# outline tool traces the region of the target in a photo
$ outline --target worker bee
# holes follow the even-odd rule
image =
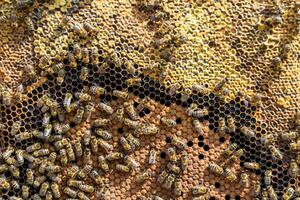
[[[47,69],[52,63],[52,59],[50,55],[46,54],[46,55],[40,58],[39,63],[39,68],[43,69]]]
[[[84,133],[83,138],[83,143],[86,147],[87,146],[90,144],[91,136],[91,131],[90,130],[86,130]]]
[[[120,122],[122,122],[124,118],[124,108],[118,108],[115,113],[115,118]]]
[[[291,132],[282,133],[281,135],[281,139],[284,141],[290,141],[296,139],[298,135],[297,132],[295,132],[291,131]]]
[[[44,129],[43,134],[43,138],[41,139],[46,139],[47,140],[49,138],[53,127],[52,124],[47,124]]]
[[[95,132],[95,133],[103,139],[106,140],[111,140],[112,139],[112,135],[108,132],[104,130],[100,129],[96,129]]]
[[[131,167],[131,169],[139,170],[139,164],[136,160],[131,157],[133,156],[127,155],[124,157],[124,162],[126,165]]]
[[[202,125],[198,119],[194,118],[193,120],[193,124],[198,134],[201,134],[199,135],[203,134],[203,129],[202,131],[203,126]]]
[[[125,102],[124,105],[126,113],[129,115],[130,119],[135,120],[137,120],[138,116],[135,110],[134,111],[134,107],[133,104]]]
[[[1,164],[0,167],[0,173],[2,173],[8,170],[8,166],[5,162],[5,164]]]
[[[78,102],[86,102],[91,101],[91,96],[90,95],[86,93],[78,92],[77,94],[76,92],[74,96],[80,101]]]
[[[46,192],[45,200],[52,200],[53,198],[52,192],[49,190]]]
[[[273,187],[272,186],[268,186],[267,189],[269,197],[270,200],[277,200],[278,198],[276,193]]]
[[[89,69],[86,67],[82,67],[80,73],[79,78],[81,79],[79,80],[86,81],[89,75]]]
[[[77,43],[73,45],[73,54],[75,58],[76,59],[81,60],[82,56],[81,49],[80,45]]]
[[[296,141],[298,142],[293,142],[289,143],[289,150],[292,151],[299,151],[300,149],[300,141]]]
[[[69,62],[69,66],[72,68],[76,68],[77,66],[77,64],[74,54],[70,52],[68,52],[67,57]]]
[[[240,174],[240,181],[239,182],[240,186],[248,188],[250,184],[249,181],[249,177],[247,173],[243,172]]]
[[[191,191],[193,196],[202,195],[206,194],[208,190],[207,187],[206,187],[203,185],[199,185],[192,187]]]
[[[24,151],[22,150],[16,150],[15,155],[16,153],[16,158],[19,165],[20,166],[22,166],[24,163],[24,156],[23,155]]]
[[[150,152],[148,160],[148,164],[150,164],[151,165],[156,163],[157,151],[155,149],[151,149]]]
[[[176,163],[178,159],[175,149],[171,147],[170,146],[167,150],[167,154],[169,158],[170,161],[175,163],[175,161]]]
[[[43,183],[44,183],[47,177],[44,175],[40,175],[42,176],[36,176],[33,183],[33,186],[37,188],[38,187]]]
[[[98,172],[99,171],[93,170],[89,173],[89,177],[94,180],[97,185],[103,185],[103,182],[102,178]]]
[[[95,189],[94,186],[85,184],[80,184],[79,187],[80,190],[87,193],[91,193],[94,192]]]
[[[31,132],[21,132],[23,133],[18,133],[20,134],[16,135],[16,139],[20,141],[24,141],[32,138],[33,136]]]
[[[254,131],[253,131],[249,128],[245,126],[244,126],[240,128],[241,132],[245,135],[249,137],[254,137],[255,135]]]
[[[220,118],[218,121],[218,132],[221,133],[225,133],[226,129],[226,123],[224,118]]]
[[[284,193],[282,197],[284,200],[288,200],[292,199],[292,198],[294,195],[295,190],[291,187],[288,187]]]
[[[31,163],[33,163],[35,160],[35,158],[31,155],[27,153],[24,153],[23,155],[24,159]]]
[[[87,35],[87,31],[84,29],[83,29],[82,25],[78,23],[74,23],[73,27],[72,28],[73,32],[78,35],[82,37],[86,37]]]
[[[8,190],[11,186],[7,179],[4,177],[0,177],[0,188],[6,190]]]
[[[69,141],[68,140],[64,138],[64,139],[57,141],[54,143],[54,146],[56,150],[60,150],[61,149],[69,143]]]
[[[172,137],[171,135],[171,144],[175,146],[177,148],[182,150],[183,149],[184,149],[186,145],[185,144],[182,140],[179,140],[177,136],[173,135]]]
[[[105,156],[100,155],[98,158],[99,166],[100,169],[107,173],[108,171],[109,173],[109,167],[104,157]],[[112,160],[114,158],[111,154],[109,159]]]
[[[255,181],[253,185],[254,185],[252,191],[251,190],[251,195],[254,196],[254,197],[259,195],[261,191],[261,188],[260,181]]]
[[[22,197],[23,199],[27,199],[29,196],[29,187],[25,185],[23,185],[22,188]]]
[[[34,181],[34,173],[32,169],[27,169],[26,172],[26,182],[30,185],[32,185]]]
[[[124,157],[124,155],[122,153],[118,152],[111,152],[113,153],[109,153],[106,157],[106,160],[111,161],[118,160]]]
[[[13,179],[13,180],[10,181],[11,188],[14,190],[19,190],[20,188],[20,184],[17,182],[19,181],[17,181]]]
[[[99,109],[107,114],[112,115],[114,111],[113,108],[105,103],[101,103],[103,102],[99,103]]]
[[[260,168],[260,164],[259,163],[251,162],[245,162],[244,165],[245,168],[255,170],[259,170]]]
[[[46,182],[42,183],[42,184],[39,191],[39,195],[42,197],[44,197],[46,194],[49,187],[49,183],[47,182]]]
[[[126,139],[130,144],[132,149],[135,149],[139,147],[140,146],[140,142],[138,138],[134,137],[132,134],[128,134],[126,135]]]
[[[205,95],[209,93],[209,89],[203,85],[197,84],[196,84],[192,86],[191,89],[193,91],[202,94],[200,95]]]
[[[90,146],[93,153],[97,153],[99,150],[98,145],[98,141],[96,137],[95,136],[91,136]]]
[[[229,80],[226,76],[224,79],[223,79],[219,82],[218,82],[214,88],[214,91],[217,92],[221,90],[222,88]]]
[[[113,95],[118,98],[125,100],[128,98],[129,94],[126,92],[125,91],[113,90]]]
[[[32,197],[32,200],[42,200],[42,199],[38,194],[34,194]]]
[[[94,65],[98,65],[99,63],[99,58],[98,49],[95,47],[93,47],[91,51],[91,63]]]
[[[27,27],[27,29],[31,34],[34,30],[34,25],[32,19],[30,17],[26,16],[24,19],[24,21]]]
[[[268,200],[269,198],[268,197],[268,193],[266,188],[263,188],[261,194],[261,199],[264,200]]]
[[[61,62],[59,63],[53,64],[52,67],[47,69],[47,71],[50,75],[51,74],[57,73],[64,68],[63,62],[62,64]]]
[[[103,139],[99,139],[98,142],[98,143],[100,146],[102,148],[107,152],[111,151],[113,148],[113,146],[104,140]]]
[[[236,131],[236,127],[234,118],[230,116],[228,117],[227,118],[227,129],[226,130],[230,133],[232,133]]]
[[[50,154],[50,153],[49,149],[41,149],[34,151],[32,155],[35,157],[40,157],[45,156],[49,154]]]
[[[175,120],[166,118],[167,117],[161,117],[160,122],[165,125],[169,127],[175,126],[177,124]]]
[[[116,170],[122,172],[127,173],[131,170],[130,169],[128,166],[121,164],[116,164]]]
[[[47,113],[44,113],[42,121],[42,126],[45,127],[47,126],[45,125],[48,125],[50,121],[51,115],[49,112],[45,112]]]
[[[282,160],[283,159],[283,155],[281,151],[279,149],[272,145],[269,146],[269,147],[271,154],[272,158],[275,159]]]
[[[11,134],[15,135],[20,129],[21,127],[21,121],[17,121],[13,123],[11,130]]]
[[[131,151],[132,149],[130,144],[126,138],[125,137],[121,137],[119,140],[119,141],[121,145],[125,151]]]
[[[63,105],[65,108],[65,109],[69,108],[70,105],[72,100],[73,96],[71,93],[67,93],[66,92],[65,97],[63,101]]]
[[[2,153],[2,158],[3,160],[7,160],[15,151],[14,147],[10,146],[8,146],[6,150]]]
[[[167,164],[167,169],[171,172],[175,174],[179,174],[181,171],[180,167],[179,167],[174,164],[170,162]]]
[[[65,149],[60,149],[59,152],[60,157],[60,161],[62,165],[62,166],[66,166],[68,162],[68,160],[67,153]]]
[[[68,168],[67,172],[67,176],[71,178],[73,178],[78,175],[79,171],[79,167],[76,165],[72,165]]]
[[[2,94],[2,101],[4,105],[9,106],[12,104],[12,95],[7,91],[3,91]]]
[[[97,32],[97,30],[89,23],[88,22],[84,22],[83,27],[88,33],[93,34]]]
[[[74,117],[73,116],[73,121],[76,125],[77,124],[81,123],[83,117],[84,111],[84,107],[82,106],[78,108]]]
[[[233,143],[227,147],[224,151],[223,153],[225,157],[228,157],[233,154],[233,153],[236,149],[237,148],[237,144],[235,143]]]
[[[141,130],[142,128],[143,130],[144,135],[154,135],[158,133],[159,132],[159,128],[154,124],[150,123],[146,123],[144,127],[142,126],[140,126]]]
[[[183,151],[181,157],[181,165],[180,166],[182,171],[186,170],[187,166],[188,166],[189,156],[187,152],[185,151]]]
[[[89,173],[90,173],[93,168],[93,166],[89,164],[86,164],[78,173],[78,177],[84,179],[86,178]]]
[[[224,173],[225,179],[231,182],[233,182],[237,180],[237,176],[229,169],[227,167],[224,171]]]
[[[138,175],[137,173],[136,179],[137,183],[143,183],[150,178],[152,174],[150,169],[148,169],[144,171],[139,173]]]
[[[174,192],[175,196],[181,196],[182,192],[183,188],[182,190],[182,184],[180,180],[181,179],[176,178],[174,182]]]
[[[142,83],[142,79],[140,78],[130,78],[126,80],[127,85],[130,86],[140,86]]]
[[[271,184],[272,174],[272,170],[266,170],[264,174],[264,182],[266,186],[269,186]]]
[[[91,156],[91,152],[90,148],[87,148],[87,146],[84,150],[83,158],[83,162],[84,164],[88,163],[91,164],[92,163]]]
[[[171,189],[172,186],[175,180],[175,175],[173,174],[169,174],[165,180],[162,186],[164,188],[168,190]]]
[[[90,102],[86,105],[85,104],[83,117],[85,120],[89,120],[91,116],[94,111],[94,103]]]
[[[205,109],[199,110],[191,110],[187,112],[188,116],[191,116],[196,118],[200,118],[206,115],[208,115],[208,110],[204,108]]]
[[[93,126],[96,127],[103,127],[109,125],[110,123],[109,119],[104,119],[100,118],[95,120],[94,119]]]
[[[90,86],[89,91],[92,95],[98,96],[101,95],[106,94],[106,89],[99,86]]]
[[[65,187],[63,190],[64,193],[69,196],[73,198],[75,198],[77,195],[77,191],[72,189],[69,187]]]
[[[51,152],[48,158],[48,160],[50,163],[54,163],[55,162],[57,157],[57,153],[55,152]]]
[[[294,160],[293,159],[290,163],[289,172],[290,176],[296,178],[298,176],[299,168],[297,162]]]
[[[90,200],[90,199],[87,195],[86,196],[84,192],[79,191],[77,195],[80,200]]]
[[[90,62],[89,56],[89,52],[88,48],[83,48],[82,51],[82,62],[86,64]]]
[[[275,140],[274,135],[272,134],[267,134],[262,136],[261,137],[261,142],[266,145],[268,145],[274,142]]]
[[[130,127],[134,129],[137,129],[140,125],[141,124],[137,121],[134,121],[128,118],[124,118],[123,121],[125,125]],[[138,130],[134,132],[138,135],[139,133],[138,132],[143,130]]]
[[[20,174],[20,172],[18,168],[14,165],[12,165],[12,164],[8,166],[8,168],[13,177],[18,178],[19,178]]]
[[[209,162],[208,166],[209,170],[210,171],[216,175],[218,176],[222,175],[224,171],[223,168],[214,162]]]
[[[159,175],[157,179],[157,182],[160,184],[162,184],[165,180],[168,175],[167,171],[163,170]]]
[[[68,157],[70,161],[75,161],[75,154],[73,149],[71,143],[68,143],[68,145],[66,145],[66,149]]]

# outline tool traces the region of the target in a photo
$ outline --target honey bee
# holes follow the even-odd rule
[[[83,117],[84,111],[84,107],[82,106],[78,108],[74,117],[73,116],[73,121],[76,125],[77,124],[81,123]]]
[[[79,167],[76,165],[72,165],[68,168],[67,172],[67,176],[71,178],[73,178],[78,175],[79,171]]]
[[[73,96],[71,93],[67,93],[66,92],[65,97],[63,101],[63,105],[65,109],[69,108],[70,105],[72,100]]]
[[[99,103],[99,109],[107,114],[112,115],[114,111],[113,108],[105,103],[101,103],[103,102]]]
[[[90,173],[93,168],[93,166],[89,164],[86,164],[78,173],[78,177],[84,179],[86,178],[89,173]]]
[[[64,138],[64,139],[57,141],[54,143],[54,146],[56,150],[60,150],[61,149],[69,143],[67,139]]]
[[[160,122],[165,125],[169,127],[172,127],[176,125],[177,124],[175,120],[166,118],[167,117],[161,117]]]
[[[188,165],[189,160],[189,156],[187,152],[185,151],[183,151],[181,157],[181,165],[180,166],[182,171],[186,170]]]
[[[139,147],[140,146],[140,142],[138,138],[135,137],[131,134],[127,134],[126,137],[127,141],[130,143],[131,147],[133,150]]]
[[[128,155],[127,154],[124,158],[124,162],[126,165],[131,167],[132,168],[130,169],[139,170],[139,164],[132,156]]]
[[[267,189],[269,197],[270,200],[277,200],[278,198],[276,193],[275,192],[274,188],[272,186],[268,186]]]
[[[103,181],[99,173],[97,172],[99,171],[93,170],[89,173],[90,178],[94,180],[97,185],[103,185]]]
[[[98,49],[95,47],[93,47],[91,51],[91,63],[94,65],[98,65],[99,63],[99,58]]]
[[[203,185],[198,185],[193,187],[192,186],[191,193],[192,191],[192,195],[196,196],[198,195],[202,195],[206,194],[208,190],[207,187],[206,187]]]
[[[102,149],[103,148],[106,152],[112,151],[110,150],[113,150],[113,146],[104,140],[103,139],[99,139],[98,142],[98,143]]]
[[[171,147],[170,146],[167,150],[167,154],[169,158],[170,161],[175,163],[175,161],[176,163],[178,159],[175,149]]]
[[[110,123],[111,122],[107,119],[103,119],[102,118],[94,120],[93,125],[95,127],[101,127],[108,126]]]
[[[90,102],[86,105],[85,104],[83,118],[88,121],[89,120],[91,116],[94,111],[94,103]]]
[[[100,129],[96,129],[95,132],[96,134],[102,138],[102,139],[107,140],[107,141],[112,139],[112,135],[108,132],[104,130]]]
[[[165,180],[162,186],[164,188],[168,190],[171,189],[172,186],[175,180],[175,175],[173,174],[169,174]]]
[[[82,37],[86,37],[88,33],[87,32],[85,29],[83,29],[82,25],[78,23],[74,23],[73,27],[72,28],[73,32],[79,36]]]
[[[90,146],[93,153],[97,153],[99,150],[98,145],[98,141],[96,137],[95,136],[91,136]]]
[[[20,184],[17,182],[19,181],[13,180],[10,181],[11,188],[15,190],[19,190],[20,188]]]
[[[206,115],[208,115],[208,111],[207,109],[204,109],[200,110],[188,110],[188,116],[191,116],[195,118],[200,118]]]
[[[48,55],[46,55],[42,57],[41,58],[39,61],[39,68],[43,69],[47,69],[52,63],[52,59],[50,55],[46,54]]]
[[[27,153],[24,153],[23,158],[24,156],[24,160],[25,158],[28,162],[33,163],[35,160],[35,158],[31,155]]]
[[[181,171],[180,167],[179,167],[174,164],[170,162],[167,164],[167,169],[171,172],[175,174],[179,174]]]
[[[11,134],[15,135],[20,129],[21,127],[21,122],[19,121],[17,121],[13,123],[11,130]]]
[[[106,160],[111,161],[118,160],[124,157],[124,155],[122,153],[118,152],[111,152],[113,153],[109,153],[106,157]]]
[[[225,133],[226,129],[226,123],[224,118],[220,118],[218,121],[218,132],[221,133]]]
[[[105,173],[109,172],[109,168],[108,164],[105,159],[104,156],[100,155],[98,158],[99,166],[99,168],[105,172]],[[113,156],[111,156],[110,159],[113,159]]]
[[[62,166],[66,166],[68,162],[68,160],[67,153],[65,149],[60,149],[59,152],[60,157],[60,161],[62,165]]]
[[[266,186],[269,186],[271,184],[272,174],[272,170],[266,170],[264,174],[264,182]]]
[[[81,60],[82,58],[81,48],[79,44],[77,43],[73,45],[73,54],[75,58],[76,59]]]
[[[245,126],[244,126],[240,128],[241,132],[245,135],[249,137],[254,137],[255,136],[255,132],[253,131],[249,128]]]
[[[16,150],[15,155],[16,153],[16,158],[19,165],[22,166],[24,163],[24,155],[23,157],[24,151],[22,150]]]
[[[137,174],[136,178],[136,182],[139,183],[143,183],[147,180],[152,176],[152,173],[150,169],[148,169],[144,171],[139,173],[140,174]]]
[[[47,176],[49,179],[50,180],[53,182],[55,182],[59,184],[62,182],[62,175],[61,174],[57,174],[47,173]]]
[[[128,118],[124,118],[123,121],[125,125],[131,127],[129,128],[138,129],[136,128],[140,127],[140,123],[136,121],[134,121]],[[136,133],[138,132],[137,130]]]
[[[296,178],[298,176],[299,168],[297,162],[294,160],[293,159],[290,163],[289,172],[290,176]]]
[[[237,180],[237,176],[229,169],[227,167],[224,171],[224,173],[225,179],[231,182],[233,182]]]
[[[47,177],[43,175],[41,176],[36,176],[34,182],[33,181],[33,186],[37,188],[38,187],[43,183],[44,183]]]
[[[226,76],[224,79],[223,79],[219,82],[218,82],[214,88],[214,91],[217,92],[221,90],[222,88],[229,80]]]
[[[227,131],[230,133],[232,133],[236,131],[236,128],[235,121],[233,117],[229,116],[228,118],[227,116]]]
[[[268,145],[274,142],[275,140],[275,138],[273,134],[266,134],[268,135],[263,135],[261,138],[262,143],[266,145]]]
[[[32,19],[30,17],[26,16],[24,19],[24,21],[26,25],[29,32],[32,33],[34,30],[34,25]]]
[[[2,94],[2,101],[4,105],[9,106],[12,104],[12,95],[7,91],[3,91]]]
[[[125,151],[131,151],[132,149],[130,144],[126,138],[125,137],[121,137],[119,140],[119,141],[121,145]]]
[[[89,75],[89,69],[86,67],[82,67],[80,73],[80,77],[79,75],[80,80],[85,81],[86,81]]]
[[[289,150],[292,151],[299,151],[300,149],[300,141],[296,141],[298,142],[293,142],[289,143]]]
[[[45,197],[45,200],[52,200],[53,198],[52,192],[49,190],[48,190]]]
[[[22,197],[23,199],[27,199],[29,196],[29,187],[25,185],[23,185],[22,188]]]
[[[87,146],[90,144],[91,136],[91,131],[90,130],[86,130],[84,133],[83,138],[83,143],[86,147]]]
[[[91,193],[94,192],[95,189],[94,186],[85,184],[80,184],[79,187],[80,190],[87,193]]]
[[[84,150],[83,159],[83,163],[86,164],[86,163],[91,164],[92,163],[91,156],[91,150],[90,149],[86,147]]]
[[[23,132],[21,133],[17,135],[16,134],[16,139],[20,141],[24,141],[32,138],[33,136],[31,132]]]
[[[42,199],[38,194],[34,194],[32,197],[32,200],[42,200]]]
[[[272,158],[275,159],[282,160],[283,159],[283,155],[281,151],[279,149],[272,145],[269,146],[269,147],[271,154]]]
[[[119,122],[123,122],[124,116],[124,108],[118,108],[115,113],[115,117]]]
[[[80,200],[90,200],[90,198],[82,192],[78,192],[78,194],[77,195]]]
[[[181,140],[179,140],[177,136],[173,135],[172,137],[171,135],[171,144],[175,146],[177,148],[182,150],[183,149],[186,147],[185,143]]]
[[[89,93],[96,96],[99,96],[107,93],[106,89],[99,86],[91,86],[89,89]]]
[[[121,164],[116,164],[116,170],[122,172],[127,173],[131,170],[130,169],[128,166]]]
[[[161,184],[164,182],[168,175],[167,171],[163,170],[159,175],[157,179],[157,181],[160,185]]]
[[[156,125],[151,123],[147,123],[144,127],[140,126],[141,129],[142,127],[144,135],[153,135],[157,134],[160,130]]]
[[[0,167],[0,173],[2,173],[8,170],[8,166],[5,162],[5,164],[1,164]]]
[[[155,149],[151,149],[150,152],[148,160],[148,164],[152,165],[156,163],[157,151]]]
[[[26,182],[30,185],[32,185],[34,181],[34,173],[32,169],[27,169],[26,172]]]
[[[237,144],[235,143],[233,143],[227,147],[224,151],[223,153],[226,158],[232,155],[235,150],[236,150],[237,146]]]
[[[84,22],[83,27],[87,32],[91,34],[95,34],[97,31],[90,23],[86,22]]]
[[[49,187],[49,183],[47,182],[46,182],[42,183],[42,184],[39,191],[39,195],[42,197],[46,196],[47,191]]]
[[[7,179],[4,177],[0,177],[0,188],[6,190],[10,189],[11,186]]]
[[[32,155],[35,157],[40,157],[45,156],[49,154],[50,154],[50,153],[49,149],[41,149],[34,151]]]
[[[264,200],[268,200],[269,198],[268,197],[268,193],[266,188],[263,188],[261,194],[261,199]]]
[[[298,136],[297,132],[295,132],[291,131],[291,132],[282,133],[281,135],[281,139],[284,141],[290,141],[296,139]]]
[[[196,84],[191,87],[192,91],[199,93],[202,95],[205,95],[209,93],[209,89],[203,85],[197,84]]]
[[[193,120],[193,124],[198,134],[202,135],[203,133],[203,129],[202,131],[203,126],[202,125],[198,119],[194,118]]]
[[[20,174],[20,172],[18,168],[14,165],[9,165],[8,168],[13,177],[18,178],[19,178]]]
[[[129,94],[126,92],[117,90],[113,90],[113,95],[118,98],[125,100],[128,98]]]
[[[257,93],[253,95],[252,94],[251,100],[252,104],[257,105],[261,104],[262,103],[262,99],[266,97],[262,95],[263,94]]]
[[[254,196],[254,197],[259,195],[261,191],[261,188],[260,181],[255,181],[253,185],[254,185],[252,191],[251,190],[251,195]]]
[[[142,79],[140,78],[130,78],[126,80],[127,85],[130,86],[140,86],[142,83]]]
[[[66,149],[68,157],[70,161],[75,161],[75,154],[71,144],[70,142],[67,146],[66,144]]]
[[[181,179],[176,178],[174,182],[174,192],[175,196],[181,196],[182,194],[182,189],[183,191],[182,187],[182,184],[180,180]]]
[[[284,200],[288,200],[292,199],[292,198],[294,195],[295,190],[291,187],[288,187],[284,193],[282,197],[283,199]]]
[[[260,168],[260,164],[259,163],[251,162],[245,162],[244,165],[245,168],[255,170],[259,170]]]
[[[77,191],[72,189],[69,187],[65,187],[63,190],[64,193],[69,196],[73,198],[75,198],[76,197],[78,192]]]
[[[86,64],[90,62],[89,56],[89,52],[88,48],[83,48],[82,51],[82,62]]]
[[[214,162],[209,162],[208,166],[209,170],[210,171],[216,175],[218,176],[222,175],[224,171],[223,168]]]
[[[67,57],[69,62],[69,66],[72,68],[76,68],[77,66],[77,64],[74,54],[70,52],[68,52]]]
[[[247,173],[243,172],[242,172],[240,176],[240,183],[239,181],[240,186],[248,188],[250,185],[249,181],[249,177]]]
[[[14,147],[10,146],[8,146],[6,150],[2,153],[2,159],[6,161],[15,151]]]
[[[134,108],[133,104],[125,102],[124,105],[126,113],[129,115],[130,119],[135,120],[137,120],[138,116]]]

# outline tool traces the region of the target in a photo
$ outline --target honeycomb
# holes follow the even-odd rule
[[[0,199],[154,199],[207,199],[212,200],[227,199],[299,199],[300,195],[298,187],[299,157],[300,144],[298,138],[300,124],[299,101],[300,84],[299,45],[300,1],[204,1],[124,0],[120,1],[60,0],[7,0],[0,3],[1,48],[0,91],[1,103],[0,144]]]

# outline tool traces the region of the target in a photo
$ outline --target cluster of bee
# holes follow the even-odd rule
[[[174,196],[181,196],[183,192],[182,183],[180,179],[180,176],[187,168],[189,157],[188,153],[184,150],[186,146],[184,141],[179,139],[177,136],[173,135],[171,136],[170,137],[170,146],[167,150],[167,155],[168,161],[166,164],[166,169],[163,169],[160,173],[157,178],[157,182],[162,185],[162,187],[170,191],[173,187]],[[149,163],[153,163],[150,158],[151,158],[151,154],[150,153],[149,162]]]

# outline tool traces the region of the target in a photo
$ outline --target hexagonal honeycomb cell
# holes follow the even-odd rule
[[[189,1],[143,0],[104,1],[78,0],[6,0],[0,3],[0,141],[0,199],[16,200],[21,199],[76,199],[85,200],[94,199],[117,200],[129,199],[136,200],[181,200],[300,199],[299,183],[300,145],[298,138],[300,123],[299,98],[300,79],[299,50],[300,2],[292,0],[272,1],[193,0]]]

